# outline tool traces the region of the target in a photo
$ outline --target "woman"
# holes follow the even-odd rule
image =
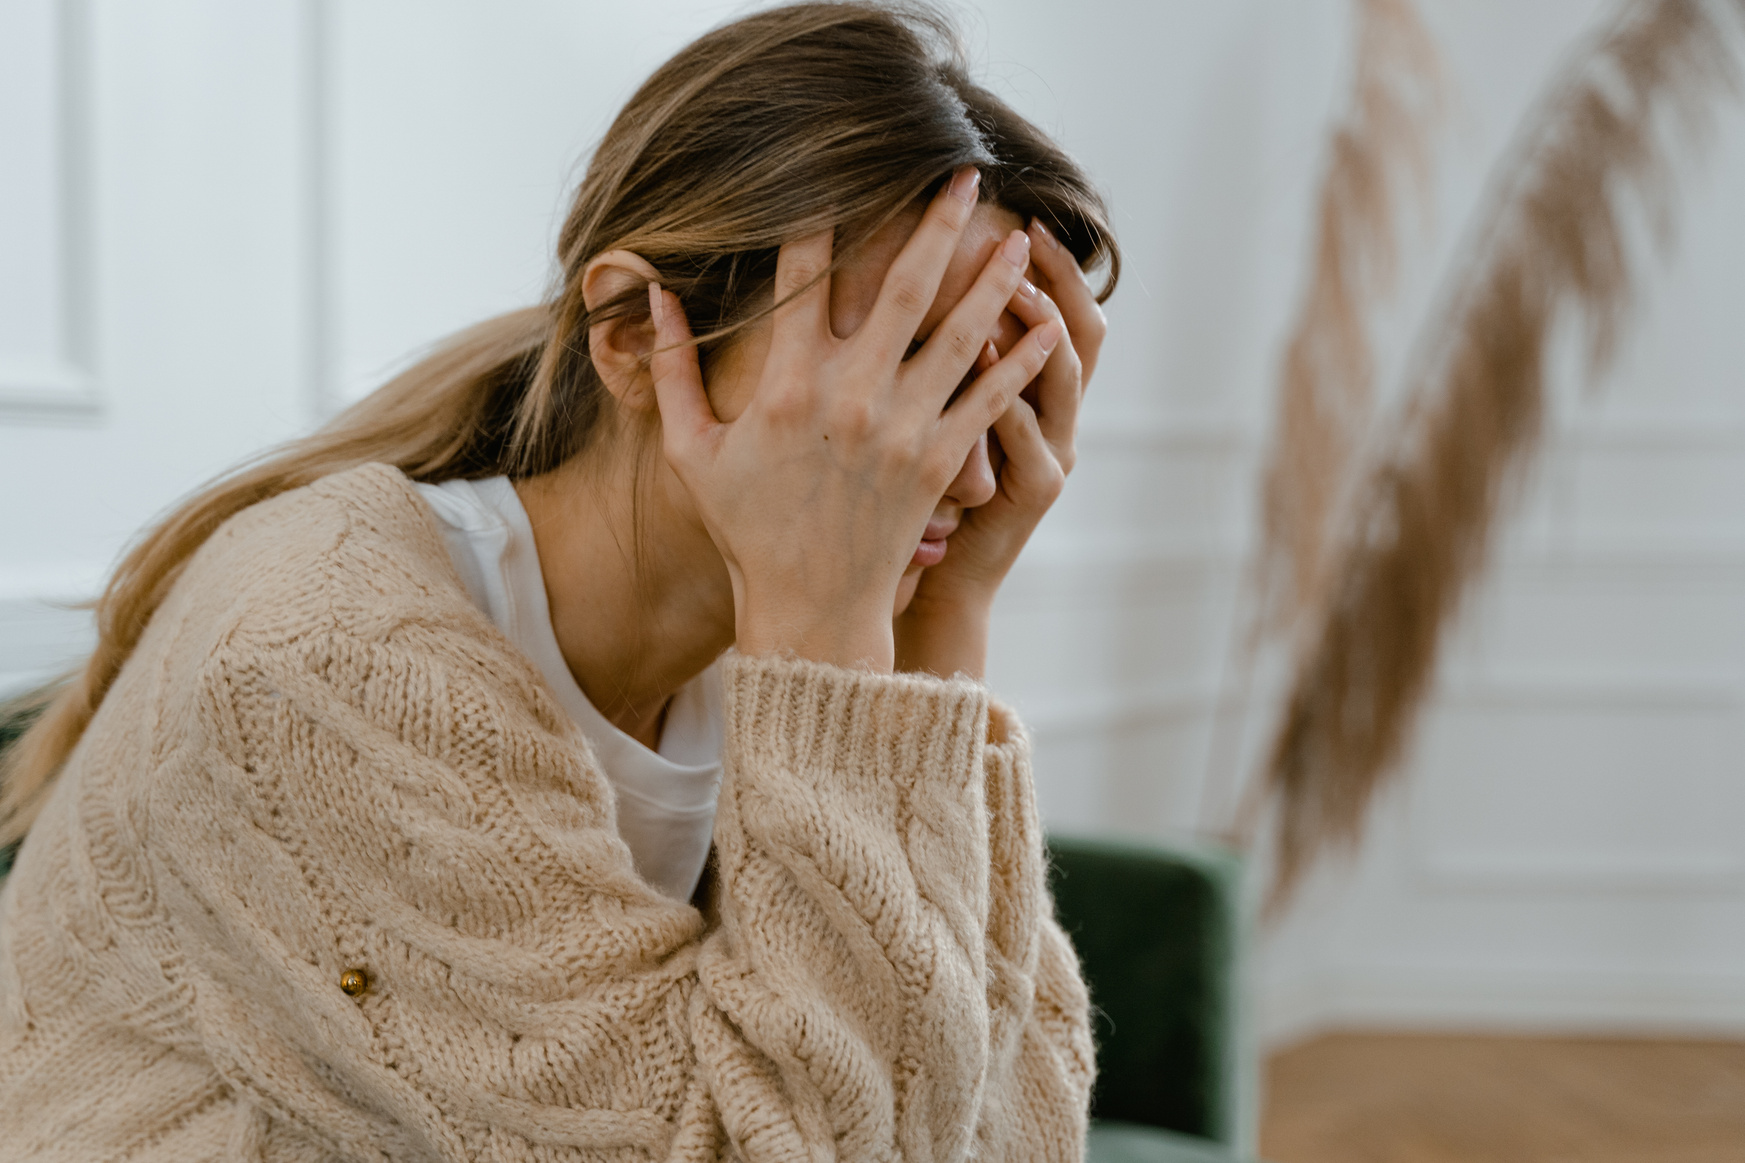
[[[1073,423],[1103,323],[1080,267],[1117,259],[1102,206],[1066,156],[963,73],[943,24],[921,11],[813,3],[756,14],[713,31],[678,54],[635,94],[597,150],[558,242],[562,277],[549,304],[482,324],[312,437],[215,486],[176,512],[124,562],[101,605],[98,652],[11,755],[7,824],[28,834],[0,908],[0,1159],[1054,1159],[1079,1155],[1093,1067],[1085,995],[1070,947],[1051,919],[1022,729],[979,685],[994,590],[1071,467]]]

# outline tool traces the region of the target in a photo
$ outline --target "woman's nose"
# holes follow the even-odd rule
[[[970,451],[957,475],[948,487],[944,498],[965,509],[978,507],[990,501],[995,494],[996,482],[990,457],[988,433],[984,431]]]

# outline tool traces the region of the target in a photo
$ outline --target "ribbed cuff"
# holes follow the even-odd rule
[[[809,661],[729,653],[722,663],[726,756],[740,771],[755,772],[771,767],[826,778],[836,772],[857,782],[906,791],[920,779],[959,786],[981,777],[982,752],[987,740],[989,701],[985,687],[966,679],[940,679],[929,676],[871,674]]]
[[[989,839],[991,905],[987,931],[992,950],[1005,959],[1009,969],[1027,974],[1034,961],[1036,926],[1051,910],[1047,897],[1043,833],[1035,802],[1028,738],[1015,712],[996,702],[990,708],[989,741],[984,750]]]

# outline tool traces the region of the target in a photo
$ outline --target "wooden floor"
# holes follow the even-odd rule
[[[1274,1055],[1267,1065],[1261,1155],[1270,1163],[1745,1163],[1745,1043],[1654,1040],[1344,1034],[1321,1037]]]

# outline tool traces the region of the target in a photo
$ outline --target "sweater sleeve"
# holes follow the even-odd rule
[[[1088,1080],[1084,1001],[1070,949],[1051,925],[1020,737],[991,719],[984,691],[970,683],[856,674],[807,663],[731,658],[725,669],[727,732],[717,843],[719,925],[707,931],[697,911],[662,897],[639,879],[613,824],[611,796],[584,743],[528,674],[509,673],[487,654],[331,634],[219,654],[189,743],[163,764],[147,806],[170,964],[189,999],[189,1036],[254,1111],[256,1140],[277,1127],[345,1160],[584,1159],[965,1159],[998,1143],[997,1158],[1078,1158]]]
[[[988,928],[988,1002],[990,1013],[990,1081],[978,1132],[978,1157],[992,1159],[1076,1159],[1082,1154],[1095,1069],[1095,1052],[1089,1024],[1090,1001],[1071,942],[1057,923],[1047,886],[1044,838],[1034,796],[1028,739],[1015,713],[996,704],[992,711],[985,765],[990,827],[991,908]]]

